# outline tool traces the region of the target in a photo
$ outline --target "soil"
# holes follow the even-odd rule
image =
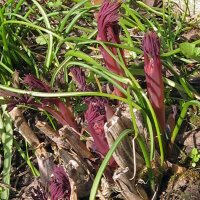
[[[169,180],[165,191],[163,191],[160,197],[160,200],[199,200],[200,198],[200,169],[188,169],[188,170],[181,174],[177,175],[173,175]]]

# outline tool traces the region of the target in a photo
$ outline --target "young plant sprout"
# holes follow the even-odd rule
[[[68,102],[65,103],[58,98],[42,98],[40,102],[33,98],[28,95],[23,95],[17,94],[13,92],[3,91],[5,90],[0,90],[0,95],[4,97],[6,101],[8,106],[8,110],[11,111],[15,106],[20,105],[27,105],[34,106],[34,107],[42,109],[50,113],[58,122],[64,126],[64,125],[68,125],[78,131],[77,123],[76,122],[74,116],[69,107]],[[26,75],[23,80],[23,83],[28,86],[29,90],[36,90],[44,92],[51,92],[52,90],[47,84],[38,79],[33,75]]]
[[[70,69],[70,73],[72,74],[73,78],[73,79],[77,85],[79,89],[79,90],[83,91],[87,91],[89,89],[86,83],[86,79],[85,74],[81,68],[79,67],[73,67],[71,68]]]
[[[71,190],[70,182],[68,177],[63,167],[61,166],[56,166],[53,171],[52,179],[50,183],[50,190],[51,200],[56,200],[61,199],[70,200]]]
[[[104,126],[105,122],[106,124],[105,105],[103,99],[97,98],[90,98],[90,101],[88,101],[88,108],[85,114],[85,118],[87,122],[88,126],[88,129],[92,137],[93,137],[96,150],[104,156],[105,156],[109,149],[109,147],[105,137]]]
[[[162,69],[160,57],[160,41],[156,33],[154,32],[149,32],[145,34],[143,42],[144,54],[144,67],[146,79],[148,95],[157,118],[160,125],[161,131],[163,134],[165,131],[165,114],[164,93],[164,86],[162,78]]]
[[[98,24],[98,34],[97,39],[100,41],[105,42],[109,42],[113,43],[120,44],[118,20],[119,16],[118,12],[120,5],[119,1],[114,1],[104,0],[104,1],[98,14],[97,22]],[[108,51],[101,46],[99,47],[104,59],[105,65],[108,69],[109,70],[117,74],[118,75],[124,76],[125,74],[121,67],[109,53]],[[108,45],[106,45],[106,46],[111,53],[118,58],[118,53],[116,48]],[[118,89],[115,86],[114,91],[116,95],[123,96],[122,92]],[[120,52],[123,58],[125,64],[124,54],[122,50],[120,50]]]
[[[107,100],[99,97],[86,97],[84,100],[85,104],[87,105],[87,109],[85,113],[85,120],[87,125],[87,129],[94,141],[94,146],[93,150],[101,154],[102,157],[105,156],[109,149],[109,148],[105,135],[104,129],[104,125],[107,121],[107,119],[105,107],[109,107],[108,102]],[[73,79],[76,83],[76,84],[81,91],[88,91],[92,90],[92,87],[89,87],[86,83],[86,78],[84,73],[81,69],[77,67],[74,67],[70,69],[71,74],[72,72]],[[115,163],[111,163],[115,160],[111,160],[110,164],[114,164]]]

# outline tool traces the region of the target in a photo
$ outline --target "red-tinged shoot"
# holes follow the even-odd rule
[[[51,200],[57,200],[59,199],[70,200],[71,190],[70,182],[68,177],[63,167],[61,166],[56,166],[53,171],[51,183],[50,181],[50,190]]]
[[[87,84],[86,81],[85,73],[83,71],[80,67],[74,67],[70,68],[70,71],[73,77],[73,79],[76,83],[79,89],[79,90],[84,91],[88,91],[89,89]]]
[[[108,102],[107,100],[99,97],[86,97],[83,102],[87,105],[87,109],[85,113],[85,118],[87,125],[87,129],[94,141],[93,151],[100,153],[103,158],[107,153],[109,149],[109,148],[106,137],[105,138],[104,125],[108,119],[110,119],[114,113],[110,107],[109,108]],[[80,91],[90,91],[92,88],[87,85],[86,82],[85,75],[81,69],[77,67],[74,67],[70,69],[71,74],[72,72],[73,79],[76,83]],[[110,162],[109,161],[110,166],[115,166],[115,162],[113,158],[112,158]]]
[[[11,92],[0,90],[0,95],[4,97],[6,101],[8,106],[8,110],[11,111],[15,106],[24,104],[27,105],[31,105],[38,108],[42,109],[50,113],[58,122],[64,126],[67,125],[74,129],[78,132],[78,127],[73,114],[70,108],[70,106],[68,102],[64,103],[61,99],[57,98],[42,98],[40,103],[33,98],[28,95],[22,95]],[[33,75],[28,74],[24,77],[23,82],[24,84],[28,86],[29,90],[36,90],[44,92],[52,92],[52,89],[47,84],[42,81],[38,79]]]
[[[55,119],[61,124],[64,126],[64,125],[68,125],[78,131],[78,128],[73,114],[69,108],[71,106],[66,103],[62,102],[59,98],[47,98],[43,100],[41,105],[38,106],[38,107],[43,109],[52,114]],[[38,79],[33,75],[30,74],[25,76],[23,82],[28,85],[30,90],[36,89],[40,91],[46,92],[50,92],[53,90],[47,84],[42,81]]]
[[[88,108],[85,114],[85,118],[87,122],[88,126],[88,130],[92,137],[93,137],[94,143],[94,150],[102,155],[103,158],[107,153],[109,149],[109,145],[108,145],[106,137],[105,138],[104,126],[107,121],[107,111],[109,108],[109,115],[110,117],[113,113],[114,114],[109,107],[108,102],[104,99],[97,97],[90,97],[85,100],[85,101],[88,106]],[[112,167],[116,167],[116,163],[112,157],[109,163],[109,165]],[[107,108],[105,111],[105,107]]]
[[[162,78],[162,69],[160,57],[160,41],[156,33],[154,32],[149,32],[145,34],[143,42],[144,54],[144,67],[146,79],[148,95],[156,115],[159,122],[162,133],[164,133],[165,129],[165,115],[164,94],[164,86]]]
[[[95,150],[105,156],[109,149],[109,147],[107,141],[105,137],[104,128],[104,124],[106,123],[106,119],[104,107],[105,105],[103,99],[97,98],[89,98],[89,101],[86,100],[86,104],[88,105],[88,108],[85,114],[85,118],[87,122],[89,131],[94,140],[95,148]]]
[[[49,86],[45,83],[37,78],[33,75],[31,74],[27,74],[23,79],[23,83],[27,85],[28,85],[30,90],[34,90],[36,89],[42,92],[51,92],[51,90],[50,86]]]
[[[98,34],[97,38],[99,41],[115,43],[120,44],[119,33],[119,29],[118,20],[119,16],[118,12],[119,10],[120,4],[117,0],[112,1],[108,0],[104,0],[104,1],[98,14],[97,23],[98,21]],[[124,76],[125,75],[123,70],[122,70],[120,66],[110,54],[101,46],[100,45],[100,50],[103,56],[104,61],[107,68],[118,75]],[[105,46],[119,59],[117,49],[108,45]],[[119,89],[115,88],[114,87],[114,91],[116,95],[123,96],[123,95]],[[123,58],[124,58],[124,54],[122,50],[120,50],[120,52]],[[125,59],[124,62],[125,64]],[[121,83],[120,84],[123,86]]]

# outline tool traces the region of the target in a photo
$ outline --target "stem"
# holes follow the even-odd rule
[[[2,23],[2,27],[4,27],[4,25],[9,24],[18,24],[27,26],[33,28],[37,30],[37,29],[42,31],[48,34],[50,34],[55,37],[59,40],[63,40],[63,37],[62,37],[48,29],[46,29],[42,27],[35,25],[34,24],[23,21],[11,20],[7,20],[9,21],[6,21]]]
[[[52,33],[48,33],[48,38],[47,42],[48,46],[45,60],[45,65],[46,69],[50,69],[49,68],[51,64],[52,59],[53,43],[53,37]],[[51,30],[51,26],[47,16],[44,10],[40,4],[35,0],[32,0],[39,10],[44,19],[44,22],[47,29]]]
[[[178,48],[176,49],[175,49],[169,52],[165,53],[162,54],[161,57],[168,57],[176,54],[181,52],[181,50],[182,49]],[[200,40],[197,40],[193,42],[190,44],[195,44],[196,45],[200,44]]]
[[[171,143],[174,144],[176,137],[179,131],[183,121],[187,113],[187,111],[188,107],[193,105],[198,106],[200,107],[200,102],[195,100],[191,100],[193,101],[186,102],[183,106],[181,113],[174,129],[171,137]]]
[[[45,98],[45,97],[49,98],[62,97],[68,97],[85,96],[99,96],[106,97],[111,99],[115,99],[123,102],[128,103],[127,99],[111,94],[96,92],[59,92],[57,93],[37,92],[26,90],[19,89],[5,86],[0,84],[0,89],[1,89],[12,92],[25,95],[24,94],[36,97],[41,97]],[[135,103],[133,101],[132,103],[133,107],[135,107],[137,109],[141,109],[141,107]]]
[[[88,0],[83,0],[85,1],[81,1],[77,4],[74,4],[76,5],[72,8],[70,10],[66,15],[64,18],[63,20],[62,18],[60,29],[59,27],[59,32],[62,32],[64,29],[67,22],[67,21],[74,11],[78,10],[81,6],[85,4]]]
[[[150,160],[147,149],[145,145],[145,143],[139,134],[137,138],[136,138],[138,143],[139,143],[141,149],[144,157],[145,163],[148,171],[149,181],[150,179],[150,184],[152,191],[155,191],[155,185],[154,174],[152,169]]]

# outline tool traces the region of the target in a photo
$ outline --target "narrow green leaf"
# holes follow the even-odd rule
[[[2,175],[3,173],[3,183],[10,185],[10,180],[11,166],[12,154],[13,140],[13,136],[12,121],[9,115],[5,109],[6,106],[2,106],[3,110],[3,117],[4,130],[2,134],[2,140],[4,152],[3,170]],[[9,200],[9,188],[4,188],[1,195],[1,199],[4,200]]]
[[[115,141],[105,157],[100,167],[94,180],[92,188],[90,193],[90,197],[89,200],[95,200],[96,195],[101,178],[108,163],[112,155],[117,147],[120,143],[126,136],[132,132],[134,131],[130,129],[127,129],[123,131]]]

